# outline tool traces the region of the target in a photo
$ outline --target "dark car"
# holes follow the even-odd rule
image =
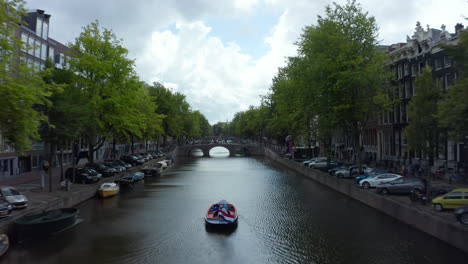
[[[86,163],[86,168],[90,168],[95,170],[102,174],[103,177],[110,177],[116,174],[117,174],[117,172],[115,168],[109,167],[101,163],[92,163],[94,164],[89,163],[87,165]]]
[[[86,168],[68,168],[65,173],[65,177],[69,180],[75,183],[82,183],[82,184],[86,183],[86,184],[98,182],[101,179],[102,175],[96,171],[92,169]],[[73,178],[73,171],[75,171],[75,177],[73,181]]]
[[[395,194],[409,194],[415,189],[424,189],[426,188],[426,184],[425,180],[418,178],[402,177],[387,183],[378,185],[376,187],[376,191],[377,193],[386,194],[394,193]]]
[[[11,204],[4,198],[0,196],[0,218],[6,217],[10,216],[13,208]]]
[[[110,160],[105,160],[105,162],[113,162],[118,164],[119,165],[124,167],[128,169],[132,167],[132,165],[121,160],[116,160],[108,159]]]
[[[118,172],[121,172],[126,170],[126,167],[125,167],[114,162],[105,161],[105,162],[101,163],[104,165],[108,167],[113,168]]]
[[[330,170],[340,166],[341,164],[340,162],[336,161],[331,161],[327,164],[325,164],[315,165],[314,168],[320,170],[324,172],[328,172]]]
[[[464,207],[459,208],[454,211],[456,217],[458,221],[466,225],[468,225],[468,206],[464,206]]]
[[[124,155],[126,156],[121,156],[120,159],[121,160],[132,165],[133,166],[137,166],[143,164],[144,164],[144,160],[140,159],[133,155]]]

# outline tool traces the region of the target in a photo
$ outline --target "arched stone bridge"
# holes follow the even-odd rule
[[[235,144],[237,143],[229,144],[222,144],[215,143],[211,144],[202,144],[188,145],[178,146],[176,150],[177,156],[186,156],[184,157],[190,156],[191,151],[197,149],[201,150],[203,152],[203,156],[208,157],[211,149],[215,147],[223,147],[230,151],[230,156],[235,156],[236,153],[242,153],[246,155],[246,156],[251,155],[264,155],[264,150],[263,146],[258,145],[254,144]]]

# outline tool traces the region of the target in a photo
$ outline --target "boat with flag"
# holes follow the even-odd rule
[[[217,225],[222,226],[231,226],[236,225],[238,220],[238,216],[237,211],[234,205],[224,200],[222,200],[210,206],[208,210],[206,215],[205,220],[208,225],[213,225],[213,226]]]

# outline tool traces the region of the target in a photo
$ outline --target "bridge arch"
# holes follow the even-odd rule
[[[197,145],[186,145],[178,147],[179,151],[178,150],[178,155],[187,156],[191,156],[192,151],[199,149],[203,152],[203,157],[209,157],[210,150],[216,147],[221,147],[226,148],[229,152],[231,157],[235,156],[239,156],[240,153],[243,156],[247,156],[257,154],[258,150],[258,145],[232,144],[199,144]]]

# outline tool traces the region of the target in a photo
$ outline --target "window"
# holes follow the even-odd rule
[[[48,23],[44,22],[43,25],[42,35],[41,35],[43,39],[47,40],[48,38]]]
[[[402,65],[400,65],[402,64],[398,65],[398,79],[401,79],[403,77],[402,70]]]
[[[419,65],[419,73],[422,73],[423,68],[425,67],[424,62],[420,62]]]
[[[24,33],[21,34],[21,39],[23,43],[22,42],[21,51],[27,52],[28,39],[28,35]]]
[[[34,64],[34,69],[35,71],[39,71],[40,69],[40,63],[37,61],[35,61]]]
[[[34,48],[35,42],[34,38],[30,37],[29,36],[28,43],[28,54],[33,55],[34,53]]]
[[[46,60],[47,56],[47,47],[45,43],[42,43],[41,46],[41,54],[40,58],[43,60]]]
[[[41,50],[41,42],[36,40],[34,48],[34,56],[38,58],[40,58]]]
[[[410,75],[409,74],[409,67],[408,63],[405,63],[404,66],[404,76]]]
[[[440,59],[436,58],[434,61],[435,65],[435,69],[437,70],[442,68],[441,62]]]
[[[413,64],[411,67],[411,74],[413,77],[417,75],[418,71],[417,66],[418,68],[418,64]]]
[[[462,192],[451,192],[453,193],[448,193],[445,197],[444,199],[462,199]]]
[[[405,98],[410,98],[412,94],[410,83],[409,81],[405,81],[404,86],[405,84]]]
[[[447,75],[446,73],[445,82],[445,88],[447,88],[454,85],[454,78],[453,74],[449,73]]]
[[[49,58],[51,61],[55,61],[54,60],[55,51],[54,48],[50,47],[49,48]]]
[[[36,35],[38,36],[42,36],[43,26],[43,22],[42,20],[38,18],[37,20],[36,27]]]
[[[448,56],[444,56],[444,66],[446,67],[450,67],[451,65],[451,61],[449,57]]]
[[[32,168],[37,168],[39,163],[38,160],[38,156],[32,156]]]
[[[468,199],[468,192],[464,192],[464,199]]]

